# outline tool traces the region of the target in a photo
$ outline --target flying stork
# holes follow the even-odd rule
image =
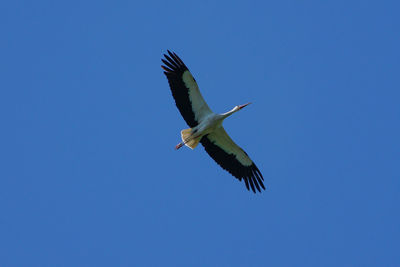
[[[184,63],[176,54],[168,50],[168,55],[164,54],[165,59],[162,59],[164,72],[167,78],[174,98],[177,106],[182,116],[190,128],[181,131],[182,142],[176,145],[175,149],[178,149],[185,145],[193,149],[197,146],[199,142],[203,145],[207,153],[224,169],[230,173],[240,181],[243,179],[248,190],[251,188],[255,194],[257,189],[261,193],[261,188],[265,189],[263,182],[263,176],[255,164],[249,157],[246,152],[237,145],[229,136],[224,129],[222,125],[223,120],[251,103],[236,106],[231,110],[222,114],[216,114],[212,112],[200,93],[197,83]]]

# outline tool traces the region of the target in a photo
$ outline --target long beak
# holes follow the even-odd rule
[[[252,104],[250,102],[242,105],[239,105],[239,109],[241,109],[245,107],[250,104]]]

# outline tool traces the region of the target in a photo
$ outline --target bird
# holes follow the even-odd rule
[[[164,65],[161,66],[167,79],[176,105],[180,113],[190,128],[181,131],[181,136],[182,142],[175,146],[176,151],[184,145],[192,149],[194,149],[200,142],[205,150],[214,161],[240,181],[244,180],[247,191],[251,189],[254,193],[261,192],[261,188],[265,190],[264,180],[263,176],[257,166],[250,158],[247,153],[232,140],[222,126],[222,122],[228,117],[252,103],[235,106],[232,110],[225,113],[219,114],[214,113],[205,101],[201,94],[197,83],[187,67],[181,59],[176,53],[167,50],[168,54],[164,54],[164,56],[161,60]]]

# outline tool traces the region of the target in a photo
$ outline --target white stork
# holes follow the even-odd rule
[[[255,194],[257,189],[261,193],[261,187],[265,189],[263,182],[263,176],[255,164],[249,157],[246,152],[233,142],[222,126],[223,120],[251,103],[235,106],[232,110],[222,114],[216,114],[212,112],[200,93],[197,83],[184,63],[175,53],[168,51],[169,56],[164,53],[165,59],[161,59],[165,66],[161,65],[168,80],[176,105],[185,121],[192,128],[186,129],[181,131],[182,142],[175,147],[176,150],[185,145],[193,149],[197,146],[199,142],[203,145],[207,153],[224,169],[230,173],[240,181],[243,179],[248,190],[251,188]]]

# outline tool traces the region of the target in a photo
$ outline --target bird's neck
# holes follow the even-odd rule
[[[221,114],[223,116],[223,120],[224,119],[228,117],[237,111],[239,110],[235,107],[233,109],[225,113]]]

